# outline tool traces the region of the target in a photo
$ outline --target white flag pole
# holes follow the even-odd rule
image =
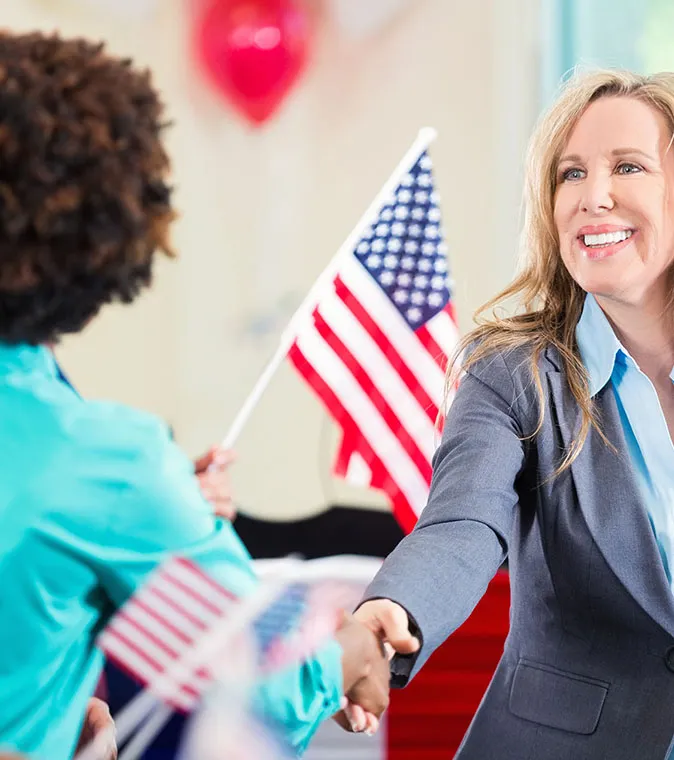
[[[316,281],[305,298],[296,311],[282,335],[277,349],[263,371],[234,420],[221,444],[223,448],[232,448],[275,373],[288,353],[297,334],[301,321],[310,315],[318,303],[325,289],[329,288],[340,267],[343,258],[352,254],[365,229],[375,221],[381,209],[391,197],[404,176],[414,165],[419,157],[437,137],[436,129],[427,127],[420,130],[417,137],[368,208]]]

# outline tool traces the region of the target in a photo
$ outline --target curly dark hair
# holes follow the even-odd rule
[[[161,139],[163,106],[151,82],[150,74],[133,69],[131,61],[105,55],[103,45],[80,39],[67,40],[35,33],[22,36],[0,31],[0,342],[55,343],[64,334],[80,331],[105,303],[117,300],[128,303],[151,281],[153,259],[156,250],[172,255],[167,236],[173,215],[170,189],[166,181],[170,166]]]

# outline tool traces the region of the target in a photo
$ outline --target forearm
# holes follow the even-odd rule
[[[495,531],[484,523],[471,520],[458,520],[423,527],[406,537],[386,561],[364,596],[364,601],[375,598],[387,598],[401,605],[416,622],[421,645],[419,652],[413,655],[394,658],[392,664],[393,686],[403,686],[413,676],[438,646],[466,620],[484,593],[490,581],[505,558],[505,550]]]

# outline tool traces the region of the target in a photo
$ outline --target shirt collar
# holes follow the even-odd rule
[[[576,328],[576,338],[581,358],[589,376],[589,387],[591,397],[595,396],[609,381],[613,372],[616,360],[619,354],[627,355],[625,350],[616,336],[608,320],[593,295],[587,294],[585,301],[582,314]]]
[[[23,343],[19,344],[9,344],[0,342],[0,374],[11,374],[16,372],[29,374],[35,372],[56,378],[60,376],[54,355],[50,349],[45,346],[35,346]]]

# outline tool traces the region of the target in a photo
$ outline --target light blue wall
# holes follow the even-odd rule
[[[575,67],[609,66],[626,68],[646,73],[662,69],[674,70],[674,0],[542,0],[542,58],[544,63],[542,74],[542,102],[547,105],[560,83]]]

